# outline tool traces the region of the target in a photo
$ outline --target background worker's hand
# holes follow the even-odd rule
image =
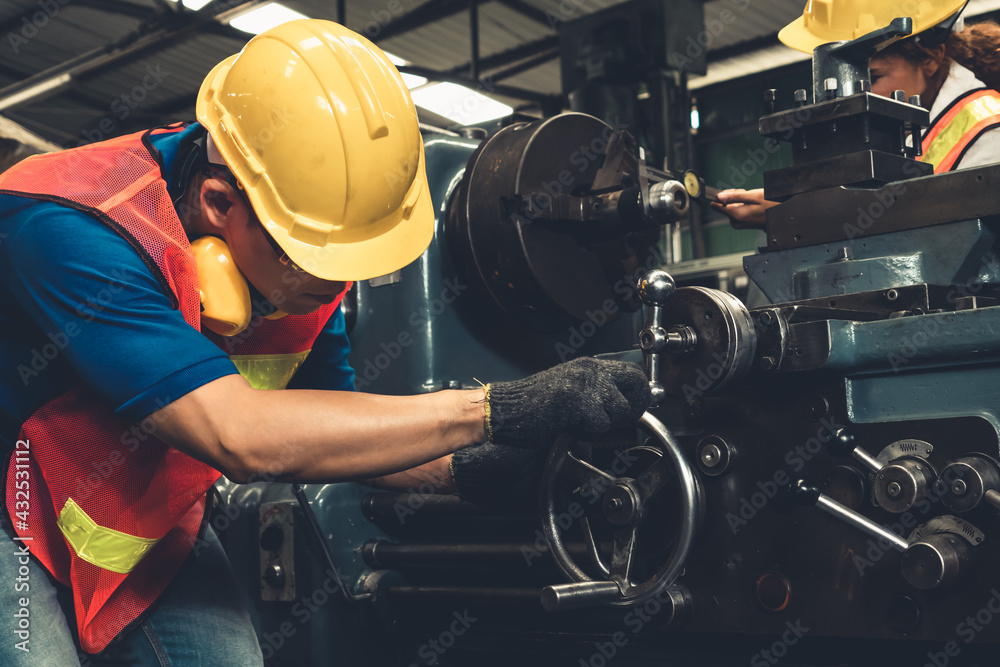
[[[627,362],[599,360],[584,356],[520,380],[486,385],[486,433],[488,440],[494,443],[519,447],[528,447],[550,444],[559,433],[567,432],[578,437],[588,437],[605,432],[613,426],[637,421],[649,405],[651,398],[647,379],[640,366]]]
[[[737,229],[755,228],[760,229],[764,228],[766,221],[766,209],[778,204],[765,199],[763,189],[746,190],[736,189],[730,189],[718,192],[719,203],[711,202],[712,207],[730,218],[732,226]]]

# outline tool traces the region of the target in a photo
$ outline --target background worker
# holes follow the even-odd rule
[[[351,282],[394,272],[420,256],[432,238],[434,223],[415,108],[399,74],[378,47],[332,21],[293,21],[263,33],[210,72],[198,94],[197,120],[27,160],[0,175],[0,354],[5,372],[0,387],[1,440],[8,450],[6,519],[0,562],[0,665],[76,665],[81,648],[89,664],[253,666],[263,659],[225,555],[204,519],[205,493],[222,473],[237,483],[261,476],[283,481],[324,482],[378,477],[428,464],[447,469],[451,453],[481,442],[528,449],[545,446],[561,431],[587,436],[638,420],[650,400],[646,377],[636,365],[580,359],[519,381],[406,397],[354,393],[340,301]],[[23,556],[30,597],[14,588]],[[30,632],[12,612],[21,605],[30,613]],[[30,634],[22,648],[14,640],[19,630]]]
[[[872,93],[890,97],[895,90],[904,90],[907,97],[920,94],[922,106],[929,109],[931,125],[923,131],[923,161],[933,164],[937,173],[1000,162],[1000,41],[1000,26],[991,20],[965,27],[961,13],[967,3],[963,0],[939,0],[920,4],[914,19],[914,36],[894,43],[870,59]],[[828,17],[810,3],[801,17],[784,28],[778,38],[788,46],[809,53],[817,46],[829,42],[854,39],[887,24],[905,10],[914,11],[903,3],[890,3],[876,7],[854,0],[841,0]],[[766,210],[777,203],[765,200],[763,189],[722,191],[714,207],[729,217],[735,228],[762,228],[766,221]]]

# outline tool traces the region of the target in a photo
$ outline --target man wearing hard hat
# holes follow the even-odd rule
[[[89,654],[88,664],[253,665],[263,660],[219,542],[203,526],[206,491],[222,474],[239,483],[262,473],[283,481],[358,480],[412,468],[484,441],[515,447],[542,446],[564,430],[586,436],[639,418],[649,402],[647,379],[636,365],[581,359],[519,381],[410,397],[355,394],[340,301],[351,282],[394,272],[420,256],[432,238],[434,221],[415,109],[399,74],[378,47],[331,21],[305,20],[283,24],[252,39],[241,53],[222,62],[207,76],[197,99],[198,124],[179,124],[28,160],[0,175],[0,316],[6,325],[0,343],[6,373],[0,387],[0,443],[7,444],[5,554],[0,560],[3,619],[0,623],[0,664],[78,665],[77,649]],[[201,529],[206,547],[190,553]]]

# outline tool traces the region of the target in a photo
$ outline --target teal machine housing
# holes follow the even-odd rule
[[[518,377],[581,354],[612,353],[645,361],[657,404],[649,413],[665,424],[685,463],[671,465],[663,447],[626,429],[594,442],[557,442],[538,482],[530,466],[511,476],[511,492],[481,505],[419,487],[402,492],[379,491],[352,484],[312,485],[306,492],[347,595],[343,594],[288,487],[223,487],[215,515],[236,569],[251,594],[265,656],[271,665],[775,665],[995,664],[1000,627],[995,621],[1000,551],[1000,266],[996,250],[1000,216],[1000,164],[932,176],[911,140],[929,120],[919,100],[871,95],[867,57],[911,28],[905,19],[856,41],[820,47],[814,57],[814,90],[795,94],[800,106],[761,118],[762,136],[792,143],[795,166],[765,175],[766,195],[782,203],[768,211],[766,246],[744,260],[747,272],[772,303],[752,310],[717,289],[673,286],[657,269],[659,227],[682,218],[690,197],[671,174],[649,168],[628,138],[597,119],[576,113],[507,128],[481,143],[457,137],[427,136],[427,166],[437,218],[435,240],[422,258],[396,274],[358,285],[351,335],[359,389],[399,395],[458,388]],[[627,544],[629,584],[654,583],[669,562],[678,575],[654,597],[614,599],[620,562],[622,526],[639,535]],[[575,605],[544,597],[543,591],[570,581],[585,585]],[[659,479],[658,491],[623,512],[652,470]],[[682,516],[696,522],[693,546],[679,549]],[[582,463],[567,480],[558,468],[568,452]],[[693,471],[696,495],[679,492],[686,470]],[[646,292],[631,285],[645,275]]]

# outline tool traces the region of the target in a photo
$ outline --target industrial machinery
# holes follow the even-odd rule
[[[856,41],[820,47],[814,55],[814,90],[795,93],[800,105],[761,118],[763,136],[792,142],[796,166],[766,175],[767,196],[783,202],[768,212],[767,246],[745,260],[746,271],[772,303],[751,310],[722,290],[674,286],[656,239],[690,207],[690,194],[672,173],[648,166],[625,129],[579,113],[507,127],[480,143],[458,137],[426,136],[427,167],[438,213],[437,237],[424,257],[399,273],[359,284],[353,303],[352,344],[359,389],[385,393],[418,393],[518,377],[581,354],[604,354],[645,364],[656,404],[639,424],[584,443],[564,435],[536,460],[503,469],[492,501],[474,504],[426,486],[397,494],[345,483],[307,489],[316,524],[286,486],[223,486],[214,518],[239,574],[253,593],[265,656],[270,665],[913,665],[998,664],[1000,596],[998,517],[1000,510],[1000,263],[994,253],[1000,221],[1000,165],[935,175],[915,157],[927,112],[914,100],[871,95],[867,57],[911,30],[906,18]]]

